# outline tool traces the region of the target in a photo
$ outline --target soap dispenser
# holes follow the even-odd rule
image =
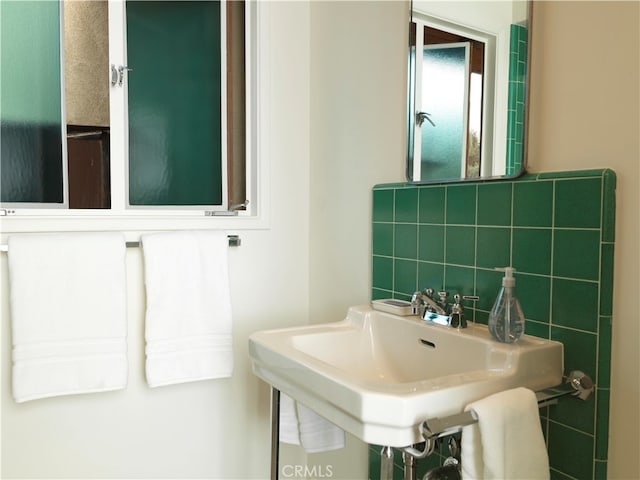
[[[514,268],[510,267],[497,268],[495,269],[505,272],[502,282],[502,287],[499,292],[489,316],[488,324],[488,328],[493,338],[498,341],[504,343],[514,343],[524,334],[525,322],[525,318],[519,301],[515,295],[515,286],[516,282],[513,276]]]

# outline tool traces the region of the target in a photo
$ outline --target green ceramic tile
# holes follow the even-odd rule
[[[427,261],[440,262],[444,262],[444,239],[445,227],[440,225],[420,225],[418,231],[419,236],[418,243],[418,259]]]
[[[418,262],[418,289],[423,290],[427,288],[431,288],[435,291],[443,290],[444,284],[444,265],[440,264],[424,262]]]
[[[369,451],[369,459],[368,466],[369,464],[368,480],[380,480],[381,461],[380,450],[375,451],[370,448]]]
[[[598,367],[597,378],[594,379],[600,388],[610,388],[611,357],[611,346],[612,332],[611,317],[607,316],[599,318],[598,341]]]
[[[595,400],[597,403],[597,411],[598,413],[596,423],[596,459],[606,460],[608,456],[608,441],[609,419],[610,393],[609,389],[604,389],[598,388]],[[594,403],[594,399],[584,403]]]
[[[512,186],[512,182],[494,182],[492,183],[486,183],[478,185],[478,217],[477,221],[478,225],[485,225],[502,226],[511,225]]]
[[[474,316],[473,321],[480,324],[487,325],[488,323],[489,312],[479,310],[475,310],[474,312]]]
[[[566,375],[573,370],[580,370],[594,378],[596,369],[596,357],[597,339],[595,334],[577,331],[560,327],[551,326],[551,339],[562,342],[564,346],[564,370]]]
[[[602,461],[596,460],[595,465],[594,480],[606,480],[607,478],[607,461]]]
[[[550,172],[538,173],[537,175],[539,179],[581,179],[595,177],[602,177],[604,169],[594,169],[592,170],[562,171],[563,172]]]
[[[526,320],[525,325],[525,334],[530,335],[541,338],[549,339],[550,333],[550,329],[549,324],[542,323],[530,320]]]
[[[568,475],[563,474],[563,473],[551,468],[550,471],[550,480],[578,480]]]
[[[605,170],[603,174],[603,210],[602,233],[602,239],[606,242],[613,242],[615,239],[615,222],[616,200],[615,189],[616,191],[616,174],[611,170]]]
[[[475,261],[475,227],[457,226],[447,226],[445,232],[445,257],[446,263],[473,266]]]
[[[517,183],[523,182],[527,182],[538,181],[540,176],[540,174],[536,173],[524,173],[524,174],[515,179],[514,178],[514,182],[519,182]]]
[[[374,223],[372,226],[372,253],[376,255],[393,256],[393,238],[394,228],[392,223]]]
[[[555,227],[588,228],[600,228],[601,198],[602,182],[601,178],[586,178],[588,179],[564,180],[560,180],[556,181],[555,192]]]
[[[446,187],[446,224],[451,224],[474,225],[476,220],[476,190],[477,188],[475,184],[465,184],[461,185],[450,185]]]
[[[417,261],[396,259],[394,265],[394,291],[411,295],[417,289]]]
[[[600,232],[595,230],[571,230],[555,229],[554,233],[553,274],[556,276],[597,281],[599,277],[600,243]]]
[[[413,187],[413,185],[406,182],[391,182],[393,183],[389,183],[377,184],[373,186],[373,190],[391,190],[401,188],[405,188],[408,186]]]
[[[581,401],[568,398],[560,401],[556,405],[549,407],[549,418],[554,421],[592,435],[594,434],[595,412],[596,402],[592,400],[588,401]]]
[[[601,247],[600,284],[600,315],[611,315],[613,306],[613,295],[614,245],[609,243],[604,243]]]
[[[448,301],[453,301],[453,295],[457,293],[461,295],[474,295],[474,268],[461,267],[446,265],[445,268],[445,281],[444,290],[449,293],[449,297]]]
[[[382,222],[393,222],[394,196],[394,190],[373,190],[373,221]]]
[[[445,216],[445,187],[439,186],[437,187],[423,187],[419,189],[419,223],[429,223],[444,224]]]
[[[551,241],[552,237],[551,230],[547,229],[536,229],[514,228],[512,246],[513,250],[512,257],[512,266],[522,273],[532,273],[546,275],[550,275],[551,265]]]
[[[565,474],[577,479],[591,479],[593,474],[593,463],[591,459],[591,452],[593,452],[594,438],[590,435],[582,433],[554,422],[550,422],[549,429],[549,444],[548,446],[550,467],[557,471]]]
[[[417,224],[395,224],[394,229],[394,256],[398,258],[413,259],[417,258]]]
[[[410,301],[414,292],[413,291],[410,293],[401,293],[395,292],[393,296],[393,298],[399,299],[401,300]]]
[[[476,262],[478,267],[490,268],[506,266],[511,264],[511,230],[506,228],[477,227],[477,247]]]
[[[431,455],[423,459],[417,460],[416,477],[418,479],[423,479],[427,473],[432,469],[436,468],[440,466],[442,460],[440,456],[436,455]]]
[[[386,290],[381,290],[376,288],[372,288],[372,291],[371,300],[384,299],[390,298],[392,296],[390,291]]]
[[[511,264],[518,269],[516,290],[527,319],[525,330],[527,334],[561,341],[565,347],[565,373],[578,368],[594,377],[599,388],[596,400],[578,404],[569,400],[549,409],[542,421],[550,447],[551,479],[606,478],[608,399],[610,380],[611,322],[615,212],[615,174],[604,169],[577,172],[557,172],[523,175],[510,182],[415,187],[405,184],[388,184],[374,187],[372,236],[373,258],[372,298],[408,298],[414,289],[430,288],[480,296],[481,300],[464,308],[469,320],[485,324],[501,283],[502,273],[491,270],[494,265],[503,262],[509,229],[486,226],[509,227],[505,213],[496,211],[492,205],[502,206],[500,198],[513,187],[513,219]],[[439,453],[417,463],[421,475],[444,459]],[[370,451],[370,467],[379,477],[379,447],[376,452]],[[384,224],[395,221],[401,223],[422,223],[414,229]],[[394,477],[402,478],[401,460],[398,452]],[[389,258],[389,253],[407,255],[405,260]],[[394,235],[402,239],[393,253]],[[513,122],[512,134],[521,133]],[[604,244],[599,243],[600,222]],[[590,459],[595,448],[598,460]]]
[[[393,258],[373,256],[372,269],[372,274],[373,288],[392,291],[393,289]]]
[[[398,189],[395,193],[395,222],[404,222],[415,223],[417,222],[418,200],[418,188],[412,188],[410,189]]]
[[[486,270],[476,269],[476,295],[481,298],[476,303],[476,307],[481,310],[490,311],[492,308],[501,287],[501,280],[504,274],[501,272],[493,270]]]
[[[555,278],[552,281],[552,324],[579,329],[597,333],[598,311],[598,287],[597,283]]]
[[[530,182],[514,183],[513,220],[514,226],[537,227],[552,227],[553,203],[553,181],[538,181],[536,182]]]
[[[550,323],[550,301],[551,281],[550,277],[544,276],[522,274],[518,272],[515,276],[516,278],[516,294],[520,301],[526,320],[534,320],[548,324]]]

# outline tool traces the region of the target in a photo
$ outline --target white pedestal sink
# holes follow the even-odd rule
[[[459,330],[426,322],[414,316],[404,317],[374,310],[367,305],[350,308],[345,319],[338,322],[301,327],[257,332],[248,339],[254,373],[273,387],[299,401],[340,427],[368,443],[402,447],[423,441],[418,429],[424,419],[461,413],[468,403],[500,391],[521,386],[537,391],[561,384],[563,369],[563,347],[561,343],[524,335],[516,344],[502,344],[492,340],[486,326],[470,324],[468,328]]]

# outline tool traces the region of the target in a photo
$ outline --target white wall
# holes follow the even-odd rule
[[[2,478],[221,478],[228,479],[267,478],[269,474],[269,388],[250,373],[246,337],[255,330],[305,323],[308,319],[309,285],[309,63],[309,5],[305,3],[274,3],[270,4],[270,43],[272,47],[270,89],[272,109],[269,113],[269,155],[271,162],[271,212],[269,230],[240,231],[243,245],[230,251],[230,270],[234,320],[235,371],[231,379],[198,382],[151,390],[144,383],[144,357],[143,326],[144,298],[141,251],[129,249],[127,257],[129,313],[129,386],[118,392],[60,397],[16,404],[10,395],[10,336],[6,255],[0,255],[1,311],[1,358]]]
[[[608,167],[617,173],[616,237],[614,273],[614,297],[608,478],[640,479],[640,359],[639,354],[640,336],[638,311],[639,287],[639,226],[640,93],[640,2],[587,2],[541,1],[534,3],[533,24],[531,106],[529,133],[529,170],[535,172],[585,169]]]
[[[311,108],[310,275],[309,280],[310,320],[315,323],[342,319],[350,305],[369,302],[371,288],[371,189],[374,184],[404,180],[404,167],[406,66],[405,59],[408,34],[408,3],[393,1],[347,2],[311,2]],[[346,449],[319,455],[309,455],[308,465],[333,465],[333,478],[349,480],[367,478],[368,453],[366,444],[349,435]]]

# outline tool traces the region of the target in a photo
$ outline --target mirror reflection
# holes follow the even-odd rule
[[[440,182],[479,178],[485,179],[519,175],[524,169],[524,144],[528,41],[528,6],[525,1],[503,2],[480,1],[476,2],[430,2],[414,2],[410,20],[409,37],[407,115],[408,134],[407,155],[407,178],[413,182]]]

